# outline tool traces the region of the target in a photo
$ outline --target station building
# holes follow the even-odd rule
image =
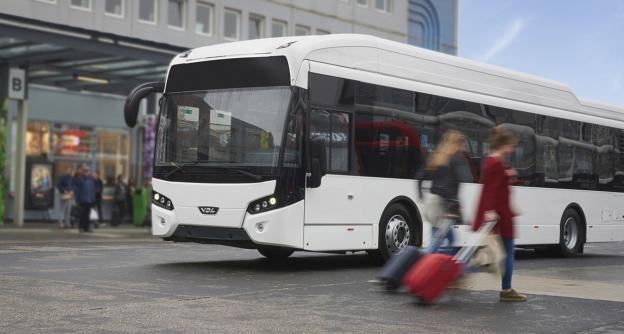
[[[173,56],[188,49],[206,45],[256,38],[339,33],[361,33],[404,42],[450,54],[457,54],[458,0],[4,0],[0,16],[0,62],[6,74],[10,68],[23,70],[26,87],[23,99],[8,99],[6,177],[7,181],[6,216],[11,221],[22,201],[26,212],[17,215],[17,221],[57,220],[59,213],[59,195],[51,197],[48,205],[37,199],[37,187],[46,186],[52,188],[65,169],[85,163],[100,175],[104,183],[104,219],[110,218],[114,180],[118,174],[133,180],[139,188],[150,179],[157,96],[145,101],[138,128],[128,129],[125,125],[122,112],[125,95],[139,83],[164,79],[167,64]],[[34,165],[48,168],[45,175],[33,174]],[[5,73],[2,80],[9,80]]]

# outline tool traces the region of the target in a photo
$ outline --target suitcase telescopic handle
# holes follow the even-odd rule
[[[479,247],[480,247],[484,239],[490,232],[493,228],[496,225],[497,221],[489,221],[485,222],[477,232],[476,235],[471,236],[471,239],[467,246],[462,247],[459,252],[455,256],[455,260],[462,263],[467,263],[468,261]]]

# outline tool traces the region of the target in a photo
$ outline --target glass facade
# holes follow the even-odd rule
[[[125,130],[105,129],[95,127],[31,120],[27,124],[26,145],[27,157],[42,159],[52,162],[54,166],[54,181],[69,168],[74,169],[84,163],[90,166],[93,171],[97,172],[106,186],[113,186],[115,177],[119,175],[128,176],[130,171],[129,166],[130,142],[129,132]]]

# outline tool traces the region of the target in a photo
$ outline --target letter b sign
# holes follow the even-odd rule
[[[24,100],[26,93],[26,83],[25,78],[26,80],[25,70],[17,68],[10,68],[8,78],[8,97],[11,99]]]

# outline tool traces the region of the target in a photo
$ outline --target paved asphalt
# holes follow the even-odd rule
[[[423,306],[407,293],[386,294],[371,282],[379,268],[364,254],[340,255],[297,253],[283,264],[271,264],[255,251],[208,245],[170,243],[150,238],[145,229],[100,229],[90,235],[79,235],[72,231],[55,231],[49,228],[23,229],[0,228],[0,333],[351,333],[624,333],[624,243],[594,244],[587,247],[585,256],[571,259],[545,257],[529,251],[519,252],[514,285],[530,295],[528,303],[508,304],[498,302],[498,280],[482,274],[474,276],[434,305]]]

